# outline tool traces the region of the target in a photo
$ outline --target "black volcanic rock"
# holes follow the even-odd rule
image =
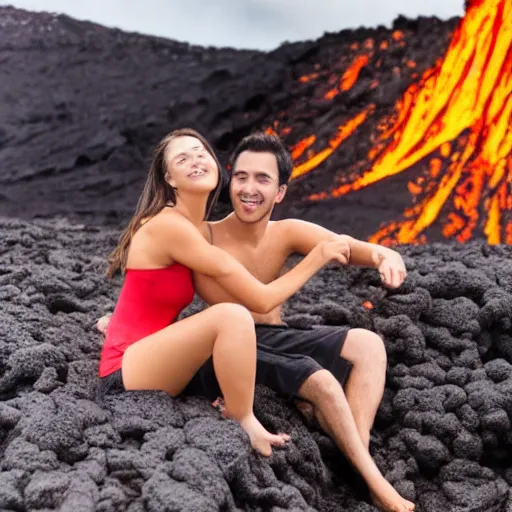
[[[242,430],[233,422],[224,419],[202,398],[172,399],[160,392],[134,392],[108,396],[104,403],[96,401],[96,369],[101,340],[93,325],[99,316],[113,308],[120,282],[106,282],[103,276],[105,257],[115,242],[118,232],[60,221],[24,221],[0,217],[0,469],[0,510],[195,511],[276,510],[371,511],[367,495],[332,441],[318,431],[310,431],[293,407],[263,387],[257,390],[256,413],[270,430],[290,432],[294,441],[267,461],[254,455]],[[381,287],[376,272],[368,269],[327,267],[288,302],[285,316],[290,325],[342,324],[373,329],[384,336],[390,365],[386,389],[372,437],[374,457],[385,475],[403,494],[417,502],[421,512],[458,511],[508,512],[511,508],[512,462],[512,364],[510,319],[512,315],[512,283],[502,277],[512,273],[512,246],[489,246],[474,242],[464,246],[442,245],[401,247],[409,269],[408,281],[398,290],[388,291]],[[374,309],[362,307],[370,301]],[[197,301],[190,310],[202,307]]]

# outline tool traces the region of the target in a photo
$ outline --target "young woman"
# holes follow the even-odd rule
[[[175,321],[182,309],[191,302],[194,292],[191,274],[192,270],[211,276],[223,287],[250,310],[263,313],[271,310],[294,293],[325,264],[332,260],[348,262],[342,252],[345,246],[340,240],[324,242],[291,271],[272,283],[265,285],[253,277],[238,261],[222,250],[208,243],[199,230],[214,205],[223,182],[220,166],[211,147],[201,135],[189,128],[171,132],[157,146],[145,186],[132,219],[111,256],[108,272],[110,277],[118,270],[125,272],[125,280],[108,329],[100,360],[99,373],[103,390],[107,391],[117,386],[127,390],[164,390],[174,397],[183,392],[205,361],[212,355],[217,379],[223,394],[227,413],[246,430],[255,449],[265,455],[270,455],[272,445],[283,445],[288,438],[285,434],[273,435],[262,426],[253,414],[253,405],[256,364],[256,341],[254,323],[248,310],[237,304],[219,304],[180,321]]]

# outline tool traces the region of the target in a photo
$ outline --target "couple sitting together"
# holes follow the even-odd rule
[[[174,397],[184,393],[203,396],[212,400],[222,395],[226,415],[240,423],[255,450],[269,456],[273,446],[284,446],[290,437],[285,434],[270,434],[253,415],[254,384],[263,384],[282,395],[310,403],[317,421],[366,481],[375,504],[385,511],[414,511],[414,505],[400,496],[379,471],[369,452],[370,433],[384,390],[387,360],[381,337],[368,330],[326,326],[307,330],[291,329],[281,319],[281,305],[329,262],[376,267],[385,286],[399,287],[407,275],[404,262],[396,251],[332,232],[314,224],[294,219],[269,221],[275,204],[283,201],[292,170],[291,156],[277,137],[259,132],[243,139],[231,156],[229,190],[234,212],[216,223],[207,220],[227,179],[209,142],[192,129],[179,129],[166,136],[156,148],[144,188],[133,217],[112,254],[108,274],[125,273],[125,280],[112,316],[102,318],[97,325],[106,335],[99,366],[101,392],[128,390],[162,390]],[[195,292],[211,306],[180,321],[177,316],[192,300]],[[297,252],[305,257],[287,273],[282,272],[288,257]]]

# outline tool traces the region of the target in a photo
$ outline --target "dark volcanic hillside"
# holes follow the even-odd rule
[[[26,217],[63,215],[83,217],[96,224],[123,218],[131,212],[140,191],[150,147],[170,129],[186,125],[196,127],[218,143],[228,146],[229,137],[237,138],[263,119],[268,112],[260,101],[277,88],[283,77],[285,61],[255,52],[210,49],[154,38],[125,33],[61,16],[30,13],[10,8],[0,8],[0,84],[1,89],[0,118],[0,184],[1,188],[0,213]],[[250,119],[244,119],[243,113],[253,106],[260,108]]]
[[[140,191],[151,146],[170,129],[186,125],[195,127],[207,135],[223,156],[241,136],[257,128],[263,128],[283,110],[293,108],[295,128],[299,131],[315,117],[325,128],[318,133],[319,140],[325,139],[339,115],[351,117],[372,102],[375,106],[375,118],[388,112],[413,80],[444,54],[457,20],[442,22],[434,18],[412,21],[398,19],[393,30],[383,28],[343,32],[327,35],[315,42],[286,45],[273,52],[265,53],[196,47],[157,38],[125,33],[61,16],[32,13],[5,7],[0,9],[0,214],[28,218],[61,215],[94,223],[112,223],[116,225],[130,214]],[[382,46],[380,67],[362,69],[354,87],[331,102],[315,98],[316,88],[299,78],[309,73],[342,73],[367,40],[374,40]],[[362,236],[370,234],[383,218],[388,218],[403,210],[407,193],[394,183],[388,190],[393,192],[393,198],[362,213],[354,213],[354,201],[349,202],[352,217],[350,225],[342,224],[345,230]],[[357,138],[339,158],[342,165],[369,149],[370,141]],[[327,214],[322,214],[315,220],[332,225],[332,207]],[[417,63],[415,69],[406,64],[413,61]],[[312,182],[305,187],[316,190]],[[342,219],[346,210],[340,209]]]

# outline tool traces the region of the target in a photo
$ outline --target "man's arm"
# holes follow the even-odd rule
[[[358,240],[347,235],[337,234],[316,224],[296,219],[288,219],[281,221],[284,225],[284,230],[290,253],[298,253],[306,256],[320,241],[341,237],[346,240],[350,250],[349,264],[370,267],[378,269],[382,280],[385,285],[395,288],[401,285],[406,276],[406,269],[402,257],[397,251],[375,244]]]

